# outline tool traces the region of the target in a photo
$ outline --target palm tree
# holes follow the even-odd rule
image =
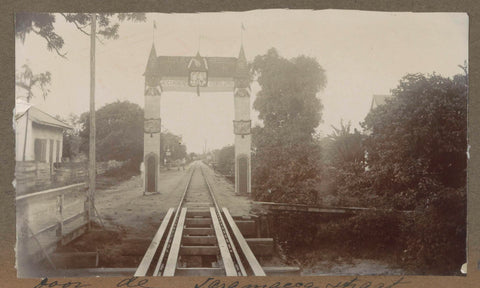
[[[37,74],[33,74],[31,68],[26,64],[24,64],[21,71],[16,75],[16,80],[15,84],[20,87],[23,88],[27,91],[27,102],[29,102],[34,95],[33,91],[35,87],[39,86],[44,100],[50,91],[48,88],[51,82],[51,73],[47,71],[43,73]]]

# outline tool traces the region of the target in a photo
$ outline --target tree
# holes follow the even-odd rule
[[[227,175],[231,175],[234,173],[235,159],[235,149],[234,145],[230,145],[224,147],[217,151],[216,156],[216,169],[217,169],[223,174]]]
[[[57,115],[56,118],[68,124],[74,128],[72,129],[65,129],[63,132],[63,140],[62,157],[67,158],[71,161],[75,161],[73,160],[80,155],[80,147],[82,143],[82,139],[79,134],[81,129],[82,124],[80,121],[80,117],[74,114],[70,114],[67,120]]]
[[[96,111],[96,148],[98,160],[103,161],[111,160],[124,161],[131,161],[132,165],[138,169],[143,157],[143,143],[144,131],[143,133],[144,118],[143,109],[136,104],[131,103],[127,101],[116,101],[102,107]],[[83,128],[80,132],[80,136],[82,139],[80,150],[88,155],[89,135],[90,131],[89,126],[89,111],[82,114],[80,118]]]
[[[340,123],[340,127],[338,128],[332,125],[333,132],[327,137],[330,142],[328,154],[328,160],[332,165],[337,167],[345,163],[351,163],[355,164],[359,166],[360,170],[364,170],[361,164],[364,162],[365,155],[364,150],[362,146],[362,136],[356,128],[352,133],[351,130],[351,121],[344,125],[343,120]]]
[[[316,199],[315,186],[319,179],[321,168],[320,157],[320,147],[314,137],[315,128],[320,124],[322,104],[316,94],[327,85],[325,72],[314,58],[300,56],[289,60],[279,56],[275,49],[270,49],[265,55],[257,56],[252,65],[254,75],[261,87],[253,106],[259,113],[259,117],[263,122],[263,127],[256,126],[252,129],[254,154],[253,165],[253,184],[257,198],[269,201],[301,203],[310,203]]]
[[[363,127],[370,135],[366,138],[365,145],[368,155],[368,166],[370,170],[364,174],[371,184],[369,192],[380,197],[379,206],[401,209],[414,209],[423,211],[404,221],[402,230],[406,231],[403,257],[428,271],[436,273],[450,273],[457,270],[465,262],[466,216],[467,108],[468,75],[457,75],[452,78],[447,78],[437,75],[410,74],[401,79],[397,88],[392,90],[393,98],[384,105],[377,107],[367,115]]]
[[[161,163],[164,163],[164,159],[167,159],[167,161],[172,162],[176,160],[180,160],[187,157],[186,146],[182,142],[182,137],[169,132],[161,132],[161,144],[160,155]],[[166,150],[170,151],[170,156],[166,157]]]
[[[325,72],[315,59],[303,56],[296,57],[290,60],[280,57],[275,49],[272,48],[264,55],[256,57],[253,63],[253,70],[257,76],[257,80],[262,89],[258,94],[253,106],[259,113],[259,119],[263,120],[264,127],[273,131],[282,132],[279,130],[295,130],[288,134],[292,140],[297,140],[301,138],[311,139],[315,129],[319,124],[321,120],[321,116],[322,104],[316,94],[326,86],[326,79]]]
[[[66,22],[71,23],[80,31],[84,34],[90,35],[85,28],[90,25],[91,18],[88,13],[42,13],[18,12],[15,16],[15,36],[24,41],[28,34],[33,33],[45,39],[49,51],[54,51],[62,57],[66,57],[66,53],[61,51],[64,45],[64,40],[61,35],[57,34],[55,31],[56,16],[60,15],[64,18]],[[97,23],[100,29],[95,33],[104,39],[114,39],[118,38],[119,23],[114,21],[115,19],[120,22],[127,21],[145,21],[146,17],[144,13],[99,13]]]
[[[409,209],[417,207],[426,208],[443,188],[464,189],[466,181],[467,114],[467,97],[466,76],[458,75],[452,78],[445,78],[435,74],[426,76],[422,74],[410,74],[401,79],[398,87],[392,91],[394,97],[385,104],[378,107],[369,113],[362,125],[370,134],[365,143],[368,154],[368,164],[373,181],[373,191],[383,196],[398,200],[394,201],[398,208]]]
[[[39,88],[44,100],[50,91],[48,88],[51,82],[51,75],[49,71],[42,73],[38,74],[34,74],[30,67],[26,64],[24,64],[21,71],[16,74],[16,83],[15,81],[16,86],[23,88],[27,91],[27,101],[28,103],[35,95],[34,91]]]
[[[365,137],[356,128],[352,133],[351,128],[351,123],[344,124],[342,119],[339,129],[332,124],[333,132],[322,140],[322,147],[324,148],[323,159],[325,168],[323,173],[327,183],[325,183],[329,189],[328,193],[339,194],[343,205],[349,205],[348,201],[353,196],[356,205],[363,204],[362,199],[368,200],[362,192],[364,191],[360,187],[364,188],[366,183],[364,182],[365,162],[365,151],[363,143]]]

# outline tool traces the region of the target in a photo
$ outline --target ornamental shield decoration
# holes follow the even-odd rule
[[[234,134],[239,135],[246,135],[251,134],[251,120],[242,120],[238,121],[233,121],[234,123]]]
[[[145,119],[144,122],[144,132],[147,133],[153,134],[154,133],[160,133],[161,131],[161,119]]]

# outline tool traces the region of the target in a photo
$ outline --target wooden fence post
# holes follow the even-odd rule
[[[56,211],[57,221],[58,226],[57,227],[57,233],[56,233],[60,240],[63,238],[64,224],[63,210],[64,198],[64,194],[57,196],[57,207]],[[62,245],[63,245],[63,241],[62,241]]]
[[[22,205],[19,212],[17,209],[17,221],[20,225],[17,228],[17,251],[16,255],[18,263],[18,271],[24,273],[30,263],[29,258],[29,250],[28,246],[29,238],[29,232],[28,227],[29,223],[28,218],[28,213],[26,205]]]

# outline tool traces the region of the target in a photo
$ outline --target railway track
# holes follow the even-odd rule
[[[135,273],[135,276],[265,276],[265,273],[235,223],[227,208],[220,208],[215,198],[214,192],[204,171],[203,164],[198,162],[193,164],[189,171],[188,180],[183,192],[181,200],[177,207],[169,209],[151,243]]]

